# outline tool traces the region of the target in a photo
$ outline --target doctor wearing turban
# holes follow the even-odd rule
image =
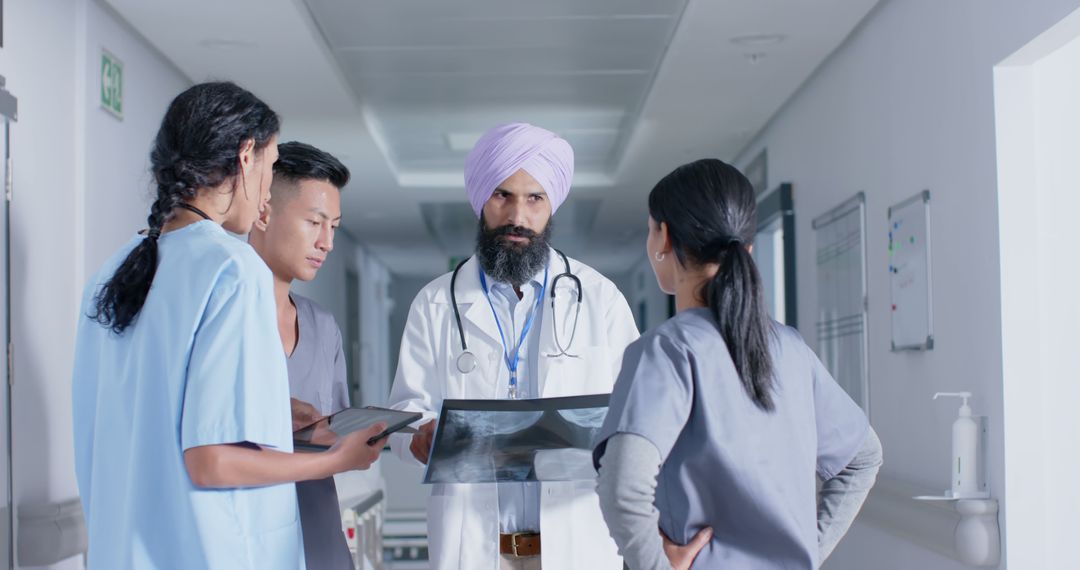
[[[451,296],[452,272],[439,277],[422,289],[411,305],[402,340],[398,367],[389,399],[391,407],[425,414],[419,433],[391,435],[391,447],[404,462],[420,466],[428,462],[436,416],[444,399],[546,398],[612,392],[625,347],[639,336],[627,301],[611,281],[579,261],[563,256],[549,244],[553,218],[569,196],[574,170],[573,151],[568,142],[551,132],[529,124],[517,123],[493,127],[480,138],[465,161],[465,193],[478,219],[475,254],[457,268],[456,294],[465,341],[477,364],[466,372],[459,363],[463,350]],[[584,570],[619,570],[623,566],[602,517],[593,479],[588,481],[433,485],[428,503],[429,558],[433,569],[489,570],[510,569]],[[577,283],[567,277],[554,284],[554,277],[568,270],[580,280],[581,305],[577,314]]]

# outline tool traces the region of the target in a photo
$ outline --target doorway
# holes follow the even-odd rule
[[[766,300],[770,314],[775,320],[792,327],[797,327],[797,309],[795,253],[795,218],[791,183],[784,183],[761,197],[758,204],[758,228],[754,243],[753,256],[761,274]]]
[[[1002,346],[1006,511],[1006,560],[1009,568],[1080,568],[1080,550],[1075,549],[1075,507],[1080,504],[1080,490],[1074,482],[1080,466],[1076,435],[1080,432],[1080,415],[1075,414],[1075,402],[1080,401],[1080,361],[1075,358],[1080,307],[1076,285],[1080,280],[1075,230],[1080,209],[1080,151],[1075,138],[1080,129],[1080,26],[1079,9],[996,66],[994,75],[998,176]]]

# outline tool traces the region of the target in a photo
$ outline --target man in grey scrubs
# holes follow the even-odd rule
[[[279,158],[274,167],[271,202],[249,234],[249,242],[271,269],[274,279],[278,327],[287,357],[294,430],[350,405],[341,333],[332,314],[310,300],[290,291],[293,280],[311,281],[333,248],[334,233],[341,221],[340,190],[348,182],[350,175],[346,167],[329,154],[306,144],[290,142],[279,145]],[[307,567],[311,569],[350,569],[354,567],[341,527],[341,516],[334,478],[296,483]]]

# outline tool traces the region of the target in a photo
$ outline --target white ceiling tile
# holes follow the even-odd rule
[[[460,166],[470,142],[492,125],[510,121],[530,121],[561,133],[575,148],[578,169],[603,174],[614,162],[614,155],[655,76],[684,6],[684,1],[661,3],[644,0],[551,0],[523,5],[496,0],[462,0],[451,4],[437,0],[411,2],[306,0],[345,77],[377,124],[378,138],[400,181]],[[587,109],[603,109],[588,117]],[[448,145],[448,137],[460,142]]]

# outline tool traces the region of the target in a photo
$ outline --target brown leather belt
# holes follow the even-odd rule
[[[539,533],[513,533],[511,534],[500,534],[500,552],[505,555],[510,555],[518,557],[527,557],[540,555],[541,551],[541,541]]]

